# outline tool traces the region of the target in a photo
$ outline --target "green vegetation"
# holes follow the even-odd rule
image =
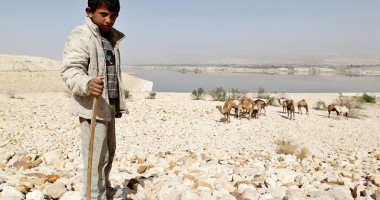
[[[267,98],[266,89],[260,86],[257,92],[258,96],[258,98]]]
[[[196,89],[198,90],[193,90],[192,95],[192,96],[195,100],[199,100],[202,99],[205,93],[204,89],[200,87],[201,88]]]
[[[238,100],[246,97],[247,95],[247,91],[241,90],[237,88],[232,88],[229,94],[229,99],[231,99]]]
[[[364,93],[361,97],[362,100],[367,103],[376,103],[377,98],[376,97],[375,95],[370,95],[366,93]]]
[[[151,91],[146,98],[147,99],[155,99],[156,97],[156,92],[152,91]]]
[[[124,98],[126,99],[130,99],[132,96],[129,90],[124,90]]]
[[[316,102],[315,109],[318,110],[325,110],[326,109],[326,105],[324,101],[322,100],[320,100]]]
[[[209,93],[213,100],[218,101],[222,101],[226,100],[226,94],[227,96],[225,89],[223,87],[219,87],[214,89],[213,88],[210,92],[209,90]]]

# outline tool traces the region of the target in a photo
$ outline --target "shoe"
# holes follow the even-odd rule
[[[107,187],[106,192],[106,196],[108,200],[111,200],[116,198],[120,200],[126,200],[127,198],[127,194],[128,194],[126,189],[123,188],[123,189],[118,186],[114,188],[112,187]]]

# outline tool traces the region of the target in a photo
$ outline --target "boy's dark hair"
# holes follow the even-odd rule
[[[107,7],[110,11],[118,13],[120,10],[120,5],[119,0],[88,0],[88,7],[92,10],[90,11],[94,12],[103,5],[106,5]]]

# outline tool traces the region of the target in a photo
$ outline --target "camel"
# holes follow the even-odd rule
[[[269,105],[271,105],[272,101],[273,101],[272,99],[267,102],[264,101],[260,99],[258,99],[254,101],[260,108],[259,113],[260,115],[262,110],[263,110],[265,111],[264,114],[266,117],[266,110],[265,107]]]
[[[306,110],[306,114],[308,115],[309,113],[308,109],[308,105],[306,101],[303,99],[300,101],[299,100],[297,104],[298,110],[298,114],[299,112],[302,116],[302,108],[303,106]]]
[[[281,105],[283,109],[283,113],[286,113],[287,109],[286,111],[287,108],[287,105],[289,100],[285,100],[281,102],[281,99],[278,99],[279,104]]]
[[[328,117],[330,117],[330,113],[331,111],[335,111],[337,114],[338,117],[340,113],[338,109],[337,110],[335,106],[337,105],[333,104],[329,104],[327,107],[328,113]]]
[[[330,112],[332,111],[336,111],[337,115],[338,116],[342,116],[346,118],[344,119],[348,119],[349,109],[345,106],[340,106],[333,104],[329,104],[327,108],[328,112],[328,117],[330,117]]]
[[[260,112],[262,108],[261,105],[253,101],[252,102],[252,117],[258,119],[259,117]]]
[[[240,120],[241,118],[242,111],[243,109],[248,111],[249,115],[248,119],[251,119],[251,117],[253,110],[254,103],[252,99],[248,98],[246,98],[242,100],[241,101],[238,105],[237,113],[238,113],[237,115]]]
[[[224,121],[225,123],[229,123],[230,121],[230,115],[231,109],[235,108],[235,114],[236,116],[238,105],[237,107],[237,102],[233,100],[228,100],[224,103],[223,108],[219,105],[215,107],[224,115],[224,118],[225,116]]]
[[[287,100],[288,102],[286,107],[287,109],[288,118],[291,120],[292,118],[292,114],[293,116],[293,120],[295,120],[295,109],[293,100]]]
[[[341,116],[345,117],[346,121],[348,118],[349,110],[346,106],[342,106],[339,108],[341,112],[340,111]]]

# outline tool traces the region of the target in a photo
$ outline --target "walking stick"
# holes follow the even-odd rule
[[[90,132],[91,130],[89,149],[88,163],[87,180],[87,200],[91,200],[91,185],[92,167],[93,148],[94,141],[94,137],[96,121],[96,116],[98,100],[98,97],[95,97],[93,102],[92,113],[91,123],[91,127]]]

